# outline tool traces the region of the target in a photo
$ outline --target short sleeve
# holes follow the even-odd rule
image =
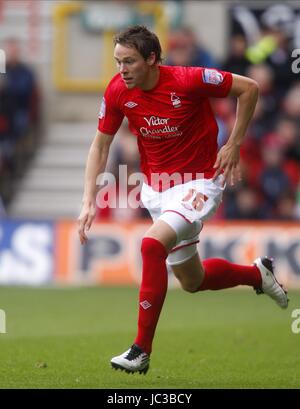
[[[214,68],[194,67],[190,67],[188,74],[188,87],[192,92],[193,94],[208,98],[212,97],[219,98],[225,97],[229,94],[232,84],[232,75],[230,72],[222,71]]]
[[[121,125],[124,115],[122,111],[119,108],[116,102],[117,99],[109,85],[106,90],[102,100],[99,115],[98,129],[99,131],[109,135],[114,135],[118,130]]]

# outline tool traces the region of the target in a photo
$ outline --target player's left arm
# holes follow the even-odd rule
[[[254,112],[258,97],[258,84],[252,79],[234,74],[232,74],[233,79],[231,88],[229,95],[237,97],[237,105],[236,118],[234,126],[230,136],[226,144],[219,151],[214,167],[216,170],[214,177],[215,180],[218,175],[224,172],[224,177],[229,180],[232,185],[241,178],[239,164],[240,148],[245,136],[247,128]]]

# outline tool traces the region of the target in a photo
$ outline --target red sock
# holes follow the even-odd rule
[[[204,271],[205,269],[204,279],[198,291],[207,290],[216,290],[234,287],[238,285],[247,285],[256,288],[260,288],[262,283],[260,270],[255,266],[245,266],[231,263],[223,259],[212,258],[203,261]]]
[[[145,352],[150,354],[152,349],[152,343],[156,327],[164,301],[167,290],[168,277],[166,265],[167,252],[164,246],[158,241],[152,238],[143,238],[141,248],[143,265],[142,279],[139,296],[139,308],[138,329],[138,333],[134,343],[138,345]]]

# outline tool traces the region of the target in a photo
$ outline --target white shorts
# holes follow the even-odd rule
[[[214,215],[222,200],[222,195],[225,188],[225,182],[222,174],[214,181],[211,179],[199,179],[190,181],[184,184],[177,185],[163,192],[154,191],[149,185],[143,183],[141,194],[141,200],[143,204],[148,210],[154,222],[159,219],[165,221],[176,233],[177,237],[177,241],[167,260],[168,264],[173,265],[180,264],[192,257],[196,253],[197,249],[196,245],[199,241],[199,234],[203,226],[203,222]],[[202,194],[205,198],[203,202],[203,206],[201,210],[195,210],[190,201],[183,201],[183,199],[188,193],[190,189]]]

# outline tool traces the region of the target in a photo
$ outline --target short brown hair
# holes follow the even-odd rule
[[[150,56],[153,51],[156,57],[156,63],[160,63],[162,61],[161,52],[162,52],[160,43],[158,37],[154,33],[150,31],[144,26],[140,25],[136,25],[128,28],[125,30],[117,34],[114,39],[114,45],[118,44],[136,49],[143,57],[146,61]]]

